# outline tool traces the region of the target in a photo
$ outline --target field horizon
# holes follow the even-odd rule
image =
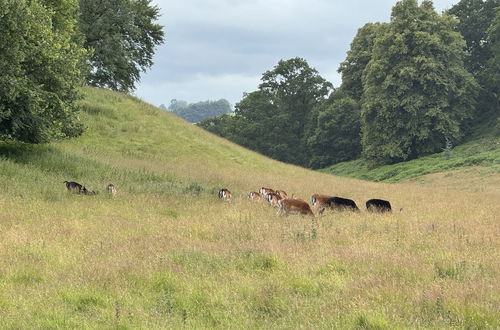
[[[115,329],[188,328],[356,328],[360,329],[459,328],[487,329],[500,327],[500,253],[498,217],[500,212],[498,172],[486,178],[492,182],[485,186],[482,174],[425,177],[401,183],[379,183],[330,175],[275,161],[213,135],[170,114],[127,95],[94,88],[83,88],[81,121],[88,127],[82,137],[41,145],[0,142],[0,328],[111,328]],[[313,192],[352,198],[362,210],[358,213],[330,212],[314,219],[298,216],[278,217],[275,209],[264,204],[247,201],[246,194],[263,186],[280,189],[308,201]],[[370,198],[389,199],[395,212],[388,214],[373,214],[366,211],[364,204]],[[100,194],[89,196],[67,193],[64,180],[78,182]],[[234,193],[234,201],[226,202],[217,199],[217,190],[227,187]],[[105,186],[112,182],[119,190],[115,197],[107,196]]]

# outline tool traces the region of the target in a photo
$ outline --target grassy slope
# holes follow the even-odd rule
[[[321,172],[348,177],[381,182],[399,182],[409,180],[422,181],[426,183],[432,182],[437,177],[441,178],[436,183],[443,184],[442,180],[443,176],[449,178],[453,184],[452,177],[457,176],[461,177],[464,172],[470,177],[492,180],[497,183],[500,178],[500,117],[496,121],[492,121],[483,125],[477,129],[477,135],[470,138],[470,141],[454,148],[449,156],[442,153],[431,155],[406,162],[369,169],[362,159],[340,163],[324,169]],[[443,173],[443,175],[428,175],[435,173]],[[463,188],[459,183],[458,188]]]
[[[155,108],[123,95],[95,89],[86,89],[83,118],[89,129],[81,138],[42,146],[0,145],[0,325],[9,328],[172,328],[178,327],[269,328],[337,328],[341,327],[384,328],[426,327],[443,328],[469,327],[486,328],[500,327],[499,259],[498,191],[478,192],[433,189],[409,183],[395,185],[360,181],[327,175],[272,161],[205,132]],[[280,218],[267,206],[244,201],[244,194],[263,185],[282,188],[304,199],[314,192],[329,193],[352,198],[360,205],[370,197],[389,198],[396,209],[405,208],[391,215],[353,214],[328,214],[313,223],[308,219],[295,216]],[[65,191],[63,180],[74,180],[101,191],[111,181],[118,187],[118,197],[69,195]],[[213,194],[222,186],[230,188],[238,197],[231,203],[220,202]]]

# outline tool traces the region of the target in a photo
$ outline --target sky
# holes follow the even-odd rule
[[[337,87],[341,84],[340,76],[337,72],[339,65],[345,58],[351,42],[360,27],[367,23],[388,22],[395,0],[172,0],[152,0],[152,4],[158,6],[161,14],[158,23],[164,26],[165,43],[156,48],[153,66],[143,74],[134,94],[143,100],[157,106],[163,104],[168,107],[172,99],[184,100],[190,103],[225,98],[233,106],[242,99],[244,93],[257,90],[263,73],[274,68],[280,60],[301,57],[323,77]],[[439,13],[451,7],[460,0],[433,0],[435,8]]]

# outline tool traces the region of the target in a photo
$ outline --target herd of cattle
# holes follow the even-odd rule
[[[258,192],[253,191],[248,193],[248,199],[254,201],[265,201],[278,209],[278,215],[283,215],[296,214],[314,216],[311,206],[305,200],[294,198],[289,198],[285,191],[262,187]],[[359,208],[353,200],[341,197],[317,194],[313,194],[310,199],[312,206],[316,208],[318,214],[321,215],[327,209],[338,211],[348,211],[359,212]],[[391,212],[392,210],[390,202],[382,199],[371,199],[366,202],[366,209],[371,212]],[[85,186],[73,181],[64,181],[66,187],[69,192],[87,195],[96,195],[98,192],[88,190]],[[232,194],[229,190],[224,188],[219,190],[218,196],[221,200],[232,201]],[[112,196],[116,195],[117,191],[114,185],[111,183],[106,186],[106,191]]]
[[[311,206],[305,200],[294,198],[288,198],[286,191],[262,187],[258,192],[253,191],[248,193],[248,199],[254,201],[266,201],[272,206],[278,207],[278,215],[283,215],[296,214],[314,216]],[[359,212],[359,208],[353,200],[341,197],[316,194],[311,195],[311,205],[315,208],[320,216],[327,209],[338,211],[350,211]],[[371,212],[393,212],[389,201],[381,199],[371,199],[366,202],[366,209]],[[227,189],[224,188],[219,190],[218,197],[222,200],[228,201],[232,200],[232,193]]]

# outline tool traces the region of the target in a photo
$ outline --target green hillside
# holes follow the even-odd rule
[[[321,170],[321,172],[342,176],[380,182],[398,182],[408,180],[422,180],[426,182],[426,175],[443,172],[450,176],[465,172],[472,174],[473,176],[492,177],[500,176],[500,118],[482,125],[475,130],[476,133],[469,138],[469,140],[462,144],[453,148],[449,153],[444,152],[423,157],[413,160],[392,165],[381,166],[370,170],[363,159],[340,163]]]
[[[500,210],[498,189],[482,191],[471,183],[461,190],[432,187],[411,182],[394,184],[369,182],[325,174],[274,161],[219,138],[133,97],[105,90],[85,88],[80,120],[88,127],[82,137],[43,145],[29,145],[0,142],[0,329],[70,329],[273,328],[348,328],[371,329],[417,328],[500,328],[500,257],[498,216]],[[313,219],[299,216],[279,217],[271,206],[246,200],[246,192],[257,190],[262,186],[284,189],[291,195],[308,200],[313,192],[352,198],[362,210],[358,213],[329,212]],[[372,214],[365,211],[364,204],[368,198],[388,198],[396,211],[391,214]],[[89,196],[67,193],[64,180],[77,181],[100,194]],[[236,196],[232,202],[221,202],[215,195],[221,187],[229,188]],[[119,190],[115,197],[106,195],[105,186],[112,182]]]

